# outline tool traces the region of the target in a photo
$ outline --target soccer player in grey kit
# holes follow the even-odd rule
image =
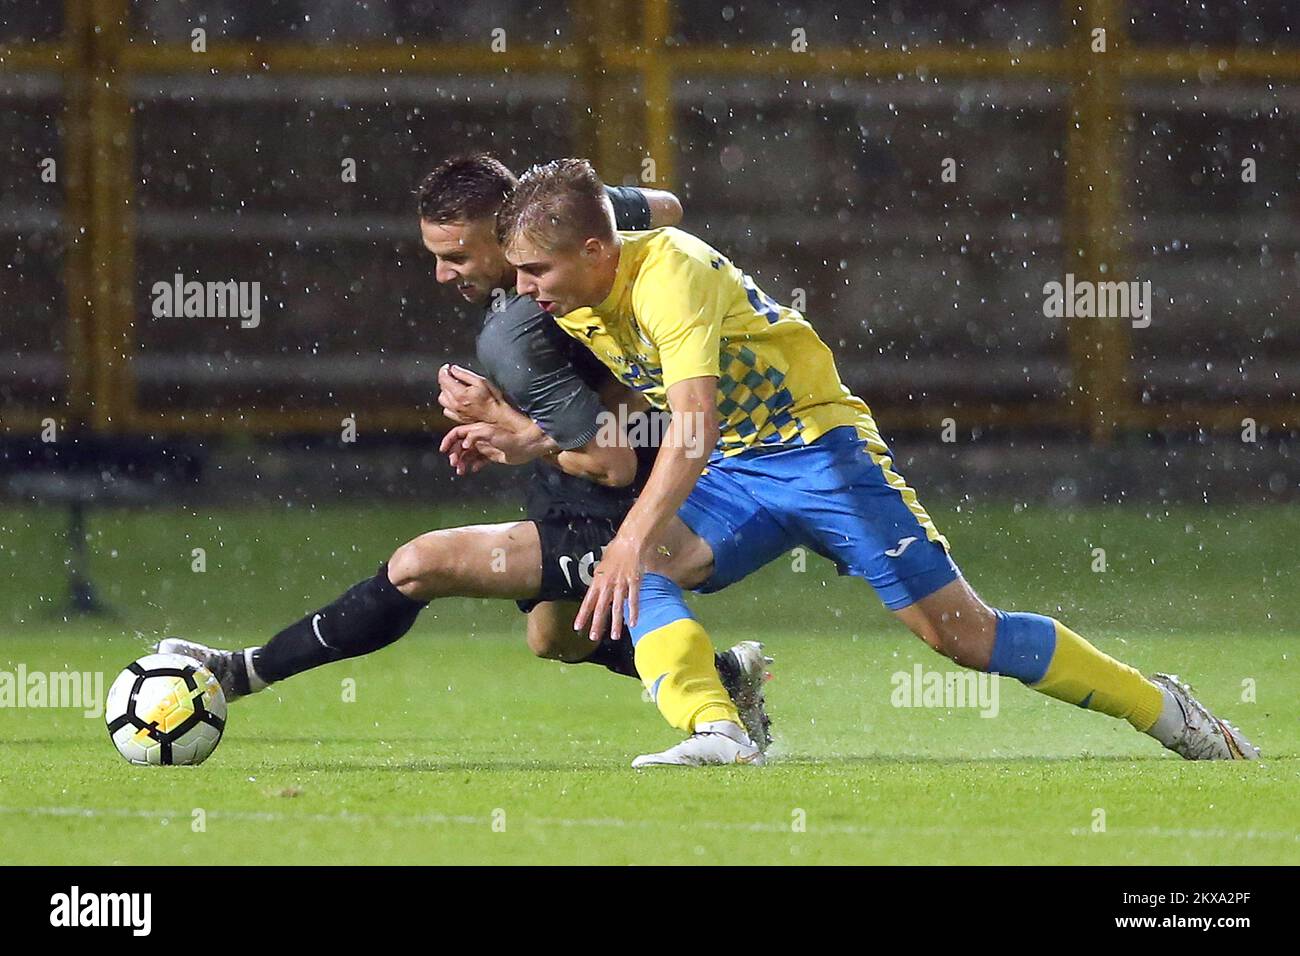
[[[440,402],[448,418],[460,423],[441,446],[460,475],[479,470],[487,461],[474,439],[474,427],[483,424],[500,459],[538,459],[528,493],[525,520],[431,530],[398,547],[376,574],[273,636],[265,645],[225,651],[175,637],[160,641],[159,650],[200,659],[217,675],[228,698],[242,697],[308,669],[379,650],[407,633],[422,608],[439,597],[513,598],[527,615],[527,643],[538,657],[597,664],[635,679],[631,641],[590,641],[571,625],[590,582],[592,569],[645,482],[657,448],[598,440],[602,413],[649,414],[648,407],[552,321],[533,299],[514,292],[514,273],[496,241],[495,214],[517,184],[513,174],[493,157],[477,155],[443,161],[418,185],[417,198],[422,244],[435,258],[435,278],[485,310],[475,353],[486,376],[453,365],[439,370]],[[761,644],[744,642],[716,656],[719,672],[755,741],[770,741],[762,689],[765,667]],[[610,214],[619,230],[649,229],[678,222],[682,207],[670,192],[630,187],[609,187]]]

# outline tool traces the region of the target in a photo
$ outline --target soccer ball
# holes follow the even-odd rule
[[[133,662],[116,678],[107,695],[105,718],[110,738],[125,760],[138,765],[194,765],[202,763],[214,750],[222,737],[227,713],[227,703],[218,681],[208,669],[193,659],[175,654],[151,654]]]

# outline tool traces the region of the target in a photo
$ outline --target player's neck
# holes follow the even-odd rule
[[[591,308],[596,308],[605,303],[613,292],[617,280],[623,243],[621,237],[615,232],[614,240],[603,253],[597,264],[597,270],[601,279],[595,290],[595,301],[591,303]]]

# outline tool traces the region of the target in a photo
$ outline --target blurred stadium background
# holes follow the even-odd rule
[[[945,494],[1081,501],[1167,500],[1274,501],[1295,499],[1300,473],[1289,446],[1300,420],[1300,188],[1300,8],[1283,0],[1201,5],[1166,0],[805,2],[442,0],[172,0],[28,0],[0,3],[0,159],[2,495],[38,499],[51,485],[30,471],[83,472],[98,486],[130,474],[140,496],[224,501],[304,496],[425,496],[452,481],[428,434],[441,428],[433,377],[444,360],[470,362],[478,317],[433,282],[431,260],[419,246],[411,192],[422,173],[451,152],[491,150],[516,169],[558,155],[590,155],[607,181],[670,187],[685,201],[685,225],[731,254],[779,301],[805,296],[805,312],[838,353],[845,381],[870,403],[926,501]],[[1043,284],[1065,275],[1152,281],[1152,324],[1043,317]],[[262,323],[151,316],[150,286],[180,272],[186,279],[261,282]],[[358,442],[341,443],[341,419],[356,416]],[[956,160],[957,182],[941,181],[941,161]],[[356,160],[356,182],[342,181],[344,160]],[[1105,53],[1093,52],[1095,30],[1105,30]]]

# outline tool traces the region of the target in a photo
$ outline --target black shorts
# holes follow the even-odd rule
[[[616,535],[618,524],[614,519],[595,517],[553,517],[533,519],[539,533],[542,568],[540,593],[537,597],[516,602],[522,612],[528,613],[539,603],[549,601],[582,601],[592,581],[593,570],[605,547]]]

